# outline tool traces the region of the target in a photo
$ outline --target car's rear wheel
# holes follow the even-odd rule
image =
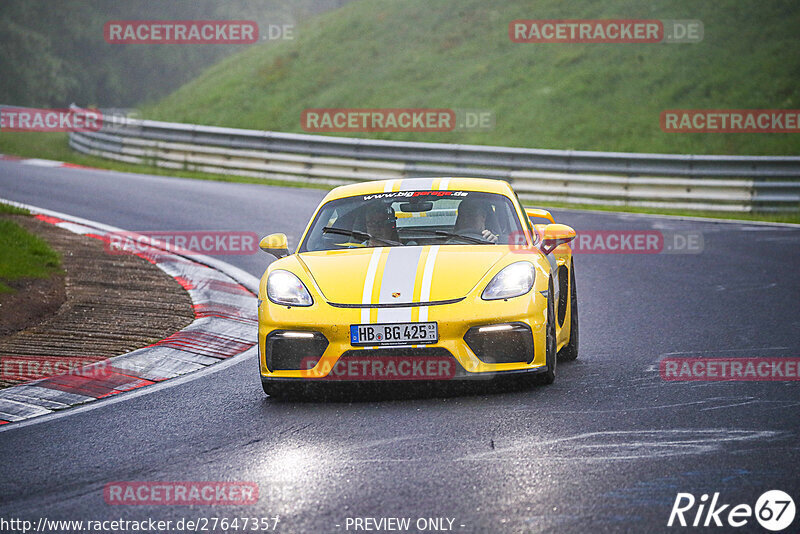
[[[553,384],[555,377],[557,362],[557,355],[556,348],[557,344],[556,333],[556,328],[555,307],[553,297],[553,286],[551,281],[548,290],[546,337],[546,370],[536,375],[538,384]]]
[[[579,334],[578,309],[576,287],[574,269],[574,263],[570,272],[569,290],[570,292],[570,310],[571,314],[570,327],[570,338],[568,344],[559,351],[558,356],[560,360],[565,361],[575,360],[578,356]]]

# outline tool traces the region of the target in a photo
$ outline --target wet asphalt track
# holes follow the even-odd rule
[[[658,375],[658,361],[666,354],[713,356],[800,356],[800,229],[676,220],[555,210],[557,219],[580,230],[649,230],[701,232],[705,250],[700,254],[582,254],[576,260],[581,322],[581,355],[577,361],[560,365],[555,385],[511,392],[480,392],[441,398],[373,399],[357,402],[279,402],[262,394],[253,356],[199,378],[42,423],[0,432],[0,517],[36,519],[166,519],[280,515],[279,532],[344,532],[349,517],[448,517],[455,532],[663,532],[677,492],[720,493],[721,502],[753,504],[766,489],[786,490],[800,507],[800,382],[664,382]],[[132,230],[247,230],[262,234],[285,230],[293,246],[324,191],[177,179],[71,169],[49,169],[0,161],[0,196]],[[261,489],[258,504],[244,507],[108,506],[102,496],[107,481],[225,480],[256,481]],[[261,254],[221,258],[259,277],[270,257]],[[752,519],[741,531],[766,532]]]

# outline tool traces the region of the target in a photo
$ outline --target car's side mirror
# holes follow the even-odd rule
[[[276,234],[271,234],[261,239],[259,246],[263,251],[273,255],[278,258],[281,258],[289,255],[287,236],[282,233],[274,233]]]
[[[544,254],[548,254],[560,245],[571,242],[576,237],[576,233],[574,229],[568,226],[561,224],[550,224],[544,227],[541,249]]]
[[[537,224],[534,219],[544,219],[548,220],[551,225],[555,222],[553,216],[549,211],[543,209],[526,207],[524,209],[526,214],[531,221],[532,224]]]

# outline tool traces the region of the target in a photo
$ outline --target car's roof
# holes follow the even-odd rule
[[[387,192],[410,191],[435,191],[439,190],[462,191],[471,191],[497,193],[513,197],[513,192],[509,184],[503,180],[476,178],[450,177],[435,177],[433,178],[415,178],[373,181],[359,183],[341,186],[330,191],[324,200],[327,201],[340,198],[362,195],[367,195]]]

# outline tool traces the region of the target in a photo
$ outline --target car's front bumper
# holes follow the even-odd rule
[[[436,344],[395,347],[357,347],[350,344],[350,324],[363,324],[366,312],[358,308],[339,308],[322,301],[309,308],[279,306],[263,300],[259,307],[259,358],[262,381],[294,381],[301,379],[335,381],[414,380],[479,380],[501,375],[535,373],[545,370],[545,330],[547,297],[535,288],[526,295],[506,300],[484,301],[479,296],[469,297],[455,303],[427,307],[427,321],[437,321],[439,338]],[[470,328],[493,325],[516,325],[517,330],[529,329],[531,338],[531,352],[517,361],[503,361],[510,344],[503,342],[503,330],[497,330],[498,343],[484,342],[476,355],[474,335],[471,339],[473,347],[464,339]],[[323,337],[327,344],[308,344],[308,355],[292,368],[270,368],[268,361],[275,344],[266,341],[287,333],[312,333]],[[419,306],[411,309],[412,322],[420,319]],[[377,310],[370,309],[369,322],[377,322]],[[281,341],[284,350],[293,339]],[[305,341],[309,343],[314,340],[306,336]],[[425,373],[419,373],[421,364]]]

